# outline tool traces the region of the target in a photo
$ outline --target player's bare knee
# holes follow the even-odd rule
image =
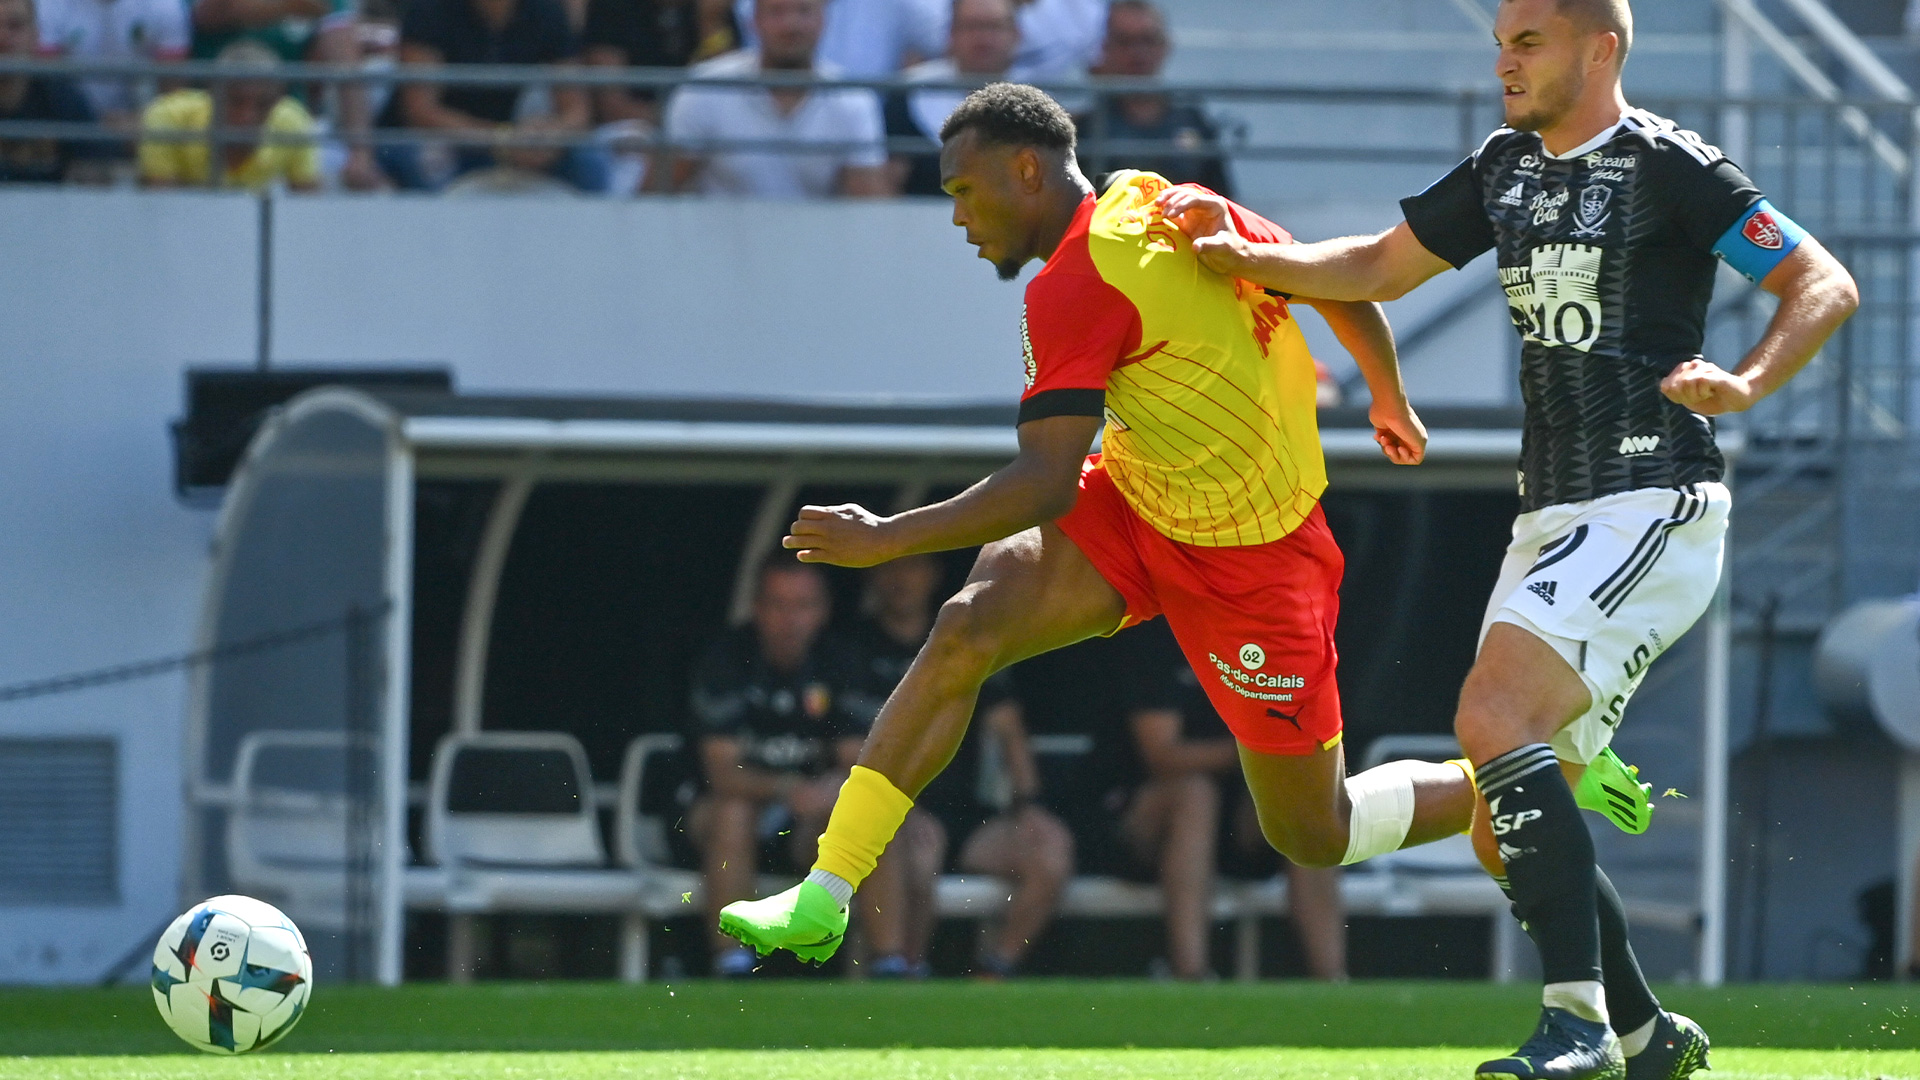
[[[1261,825],[1263,834],[1271,846],[1295,865],[1310,868],[1322,868],[1340,866],[1349,847],[1345,827],[1333,822],[1316,823],[1296,819],[1285,823],[1271,823],[1263,818]]]
[[[1004,626],[980,600],[976,589],[964,589],[943,604],[922,653],[923,661],[935,665],[936,672],[945,677],[978,684],[994,671],[1003,644]]]
[[[1295,865],[1310,869],[1333,868],[1342,865],[1348,846],[1347,837],[1322,834],[1296,840],[1290,849],[1281,851]]]
[[[1546,719],[1546,703],[1518,698],[1491,673],[1477,666],[1463,686],[1455,721],[1455,733],[1467,757],[1480,764],[1520,746],[1550,738],[1559,725]]]

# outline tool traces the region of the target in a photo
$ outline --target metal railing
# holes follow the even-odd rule
[[[1847,559],[1834,486],[1855,443],[1915,440],[1913,268],[1920,245],[1914,234],[1916,110],[1888,86],[1870,100],[1778,98],[1649,98],[1635,101],[1729,148],[1770,198],[1839,252],[1861,282],[1864,310],[1803,376],[1731,426],[1744,430],[1749,447],[1742,478],[1750,500],[1800,490],[1768,532],[1739,554],[1748,579],[1789,595],[1782,610],[1786,624],[1823,618],[1845,592],[1842,566]],[[1103,79],[1045,85],[1083,113],[1120,95],[1160,94],[1204,107],[1223,134],[1213,144],[1120,138],[1089,123],[1081,147],[1088,159],[1111,163],[1150,158],[1218,159],[1238,168],[1267,165],[1381,168],[1395,177],[1432,178],[1473,149],[1501,120],[1497,89],[1349,88]],[[978,82],[816,78],[772,71],[751,79],[695,79],[687,69],[449,65],[376,68],[287,63],[273,70],[272,78],[302,88],[328,113],[343,87],[470,86],[594,90],[618,88],[661,95],[695,82],[705,89],[860,89],[883,95],[968,90]],[[212,63],[143,63],[0,58],[0,75],[126,80],[146,86],[261,79],[263,72]],[[480,131],[378,127],[325,135],[350,144],[513,148],[606,146],[600,132],[512,129]],[[1709,355],[1734,360],[1758,338],[1772,305],[1763,291],[1724,290],[1710,317]],[[849,144],[747,139],[680,141],[654,130],[620,137],[620,150],[648,155],[741,152],[817,153],[850,149]],[[261,133],[234,129],[149,135],[123,129],[33,121],[0,121],[0,137],[130,143],[144,137],[259,142]],[[1410,345],[1425,341],[1462,319],[1483,316],[1492,298],[1475,295],[1410,332]],[[895,136],[884,144],[895,155],[934,153],[929,138]],[[1787,550],[1804,554],[1766,571],[1759,570]],[[1288,195],[1269,186],[1260,196],[1278,202]]]
[[[696,78],[685,68],[618,68],[594,66],[402,65],[378,68],[289,62],[267,70],[203,62],[156,63],[136,61],[64,60],[0,57],[0,76],[44,76],[80,80],[125,80],[140,89],[142,98],[166,84],[208,85],[269,79],[293,87],[319,87],[320,114],[337,114],[337,91],[346,86],[387,89],[420,86],[669,92],[691,84],[704,89],[868,90],[881,95],[974,90],[989,80],[822,79],[803,73],[767,72],[752,78]],[[1101,78],[1038,84],[1069,103],[1102,103],[1116,97],[1150,94],[1211,105],[1280,104],[1326,108],[1421,108],[1450,114],[1442,129],[1454,137],[1428,146],[1373,146],[1364,142],[1312,144],[1248,142],[1243,135],[1201,145],[1086,134],[1081,147],[1090,157],[1143,154],[1206,158],[1447,164],[1477,144],[1493,94],[1419,89],[1336,89]],[[444,144],[498,148],[571,148],[600,144],[594,131],[476,130],[376,126],[364,131],[330,131],[326,138],[370,145]],[[0,137],[119,143],[155,140],[301,144],[313,138],[220,127],[202,132],[162,132],[50,121],[0,120]],[[873,142],[835,142],[741,138],[674,142],[662,131],[623,136],[622,144],[650,151],[818,153],[870,148]],[[929,153],[930,140],[915,136],[886,138],[890,153]]]

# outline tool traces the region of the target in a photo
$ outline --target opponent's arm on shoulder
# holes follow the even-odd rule
[[[1218,194],[1187,184],[1164,191],[1157,200],[1162,213],[1191,237],[1196,256],[1209,269],[1291,295],[1308,296],[1337,301],[1382,301],[1396,299],[1452,265],[1425,248],[1405,223],[1375,236],[1357,236],[1306,244],[1297,243],[1276,226]],[[1241,220],[1255,224],[1254,231],[1239,227]],[[1471,171],[1471,160],[1457,169]],[[1451,173],[1444,183],[1460,179]]]
[[[1377,302],[1397,299],[1451,266],[1425,249],[1404,222],[1394,228],[1373,236],[1356,236],[1305,244],[1247,244],[1234,275],[1283,292],[1338,301]]]

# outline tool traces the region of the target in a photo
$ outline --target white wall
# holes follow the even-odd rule
[[[164,201],[60,192],[7,193],[0,202],[0,498],[0,684],[169,653],[189,646],[209,528],[208,515],[183,509],[171,497],[166,419],[178,412],[180,368],[188,362],[245,355],[252,330],[253,257],[236,239],[251,236],[249,206],[236,200],[186,196]],[[178,905],[179,763],[183,683],[172,677],[0,707],[0,735],[114,735],[120,738],[121,907],[68,910],[0,908],[0,981],[91,979]]]
[[[1019,286],[997,281],[936,203],[894,203],[857,206],[758,202],[441,199],[396,198],[376,200],[285,200],[276,215],[275,354],[290,361],[414,358],[452,360],[463,389],[775,397],[904,396],[977,400],[1007,399],[1019,390]]]
[[[1019,389],[1020,286],[997,281],[934,202],[851,205],[319,197],[276,205],[273,352],[281,362],[449,361],[466,391],[1010,401]],[[183,651],[192,645],[213,518],[172,498],[167,423],[181,412],[181,370],[190,363],[250,363],[256,346],[257,203],[246,195],[0,190],[0,645],[0,685]],[[88,981],[189,899],[178,895],[182,681],[169,677],[31,702],[0,703],[0,735],[113,735],[122,743],[121,905],[109,909],[0,909],[0,981]],[[1367,209],[1303,209],[1295,226],[1307,238],[1372,225]],[[1416,357],[1411,381],[1451,395],[1489,382]],[[1459,354],[1504,370],[1503,352],[1468,347]],[[1403,302],[1409,318],[1445,299],[1436,292]],[[1328,337],[1311,317],[1303,322],[1318,342]]]

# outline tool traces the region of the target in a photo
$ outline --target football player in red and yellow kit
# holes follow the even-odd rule
[[[971,94],[943,129],[942,174],[957,226],[1006,280],[1037,258],[1046,263],[1026,288],[1025,379],[1016,460],[953,499],[884,518],[858,506],[804,507],[784,543],[803,560],[862,567],[911,554],[985,544],[967,585],[943,607],[928,641],[880,714],[833,811],[814,871],[795,890],[723,909],[722,929],[763,952],[782,947],[819,961],[837,949],[849,900],[925,785],[946,766],[963,738],[980,685],[993,672],[1034,655],[1163,615],[1235,737],[1266,838],[1302,866],[1334,866],[1465,831],[1474,793],[1464,766],[1399,761],[1348,779],[1343,760],[1334,638],[1343,561],[1318,504],[1327,479],[1316,427],[1314,365],[1289,299],[1206,269],[1156,202],[1169,183],[1155,174],[1121,172],[1097,195],[1075,164],[1073,122],[1053,100],[1032,87],[999,83]],[[1372,391],[1376,440],[1393,463],[1418,464],[1427,435],[1406,400],[1388,327],[1378,305],[1303,301],[1320,312],[1359,363]],[[1236,205],[1233,226],[1261,243],[1290,242],[1283,229]]]

